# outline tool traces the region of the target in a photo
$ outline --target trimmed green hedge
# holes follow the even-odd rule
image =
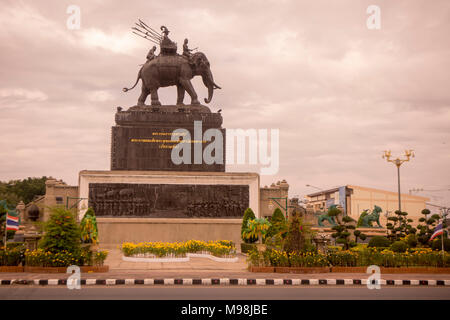
[[[404,253],[408,249],[408,245],[403,241],[396,241],[391,245],[390,249],[394,252],[399,253]]]
[[[383,236],[376,236],[372,238],[371,238],[368,244],[368,247],[389,247],[391,243],[390,243],[389,239]]]
[[[450,267],[450,253],[445,253],[444,257],[440,251],[434,251],[428,248],[419,249],[402,253],[398,253],[388,250],[381,251],[376,248],[368,248],[359,250],[351,250],[331,252],[327,254],[315,253],[289,253],[278,250],[267,249],[263,254],[259,253],[256,249],[249,252],[247,260],[251,266],[263,266],[292,267],[300,266],[317,267],[329,266],[352,267],[357,267],[375,265],[382,267]]]

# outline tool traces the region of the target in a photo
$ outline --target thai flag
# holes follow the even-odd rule
[[[441,223],[437,225],[434,231],[434,232],[430,238],[430,241],[434,239],[436,237],[443,234],[444,233],[443,224],[444,223]]]
[[[11,230],[15,231],[19,230],[19,216],[15,217],[11,215],[7,214],[6,225],[6,230]]]

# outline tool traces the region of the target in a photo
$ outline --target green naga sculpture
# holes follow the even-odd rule
[[[357,224],[357,227],[368,227],[370,228],[375,227],[371,224],[375,221],[378,225],[377,228],[382,228],[382,227],[379,220],[380,214],[382,210],[379,206],[375,205],[373,210],[370,214],[368,209],[364,210],[361,214]]]
[[[334,226],[338,224],[336,222],[334,216],[329,216],[328,213],[324,213],[326,214],[319,215],[318,218],[318,225],[322,227],[326,227],[325,226],[323,223],[324,220],[328,221],[331,226]]]

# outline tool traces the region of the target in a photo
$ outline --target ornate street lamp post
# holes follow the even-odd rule
[[[414,157],[414,153],[413,150],[405,150],[405,159],[399,159],[401,158],[394,159],[396,160],[391,159],[391,152],[389,149],[388,151],[384,151],[384,155],[382,156],[383,160],[384,158],[389,162],[391,162],[395,164],[397,168],[398,180],[398,194],[399,210],[401,213],[401,200],[400,181],[400,166],[405,162],[409,161],[411,157]]]

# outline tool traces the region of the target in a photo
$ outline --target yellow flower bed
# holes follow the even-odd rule
[[[184,257],[188,253],[207,253],[219,257],[228,257],[234,255],[236,252],[233,242],[227,240],[209,241],[208,242],[196,240],[191,240],[184,242],[143,242],[137,243],[127,242],[123,243],[121,249],[125,257],[126,256],[135,256],[158,257]]]
[[[87,252],[72,253],[65,250],[58,252],[54,253],[46,251],[39,249],[32,251],[27,249],[24,254],[25,258],[25,262],[27,266],[52,267],[66,267],[72,265],[77,265],[81,266],[94,264],[95,265],[102,265],[108,254],[108,251],[105,250],[96,252],[92,256]]]

